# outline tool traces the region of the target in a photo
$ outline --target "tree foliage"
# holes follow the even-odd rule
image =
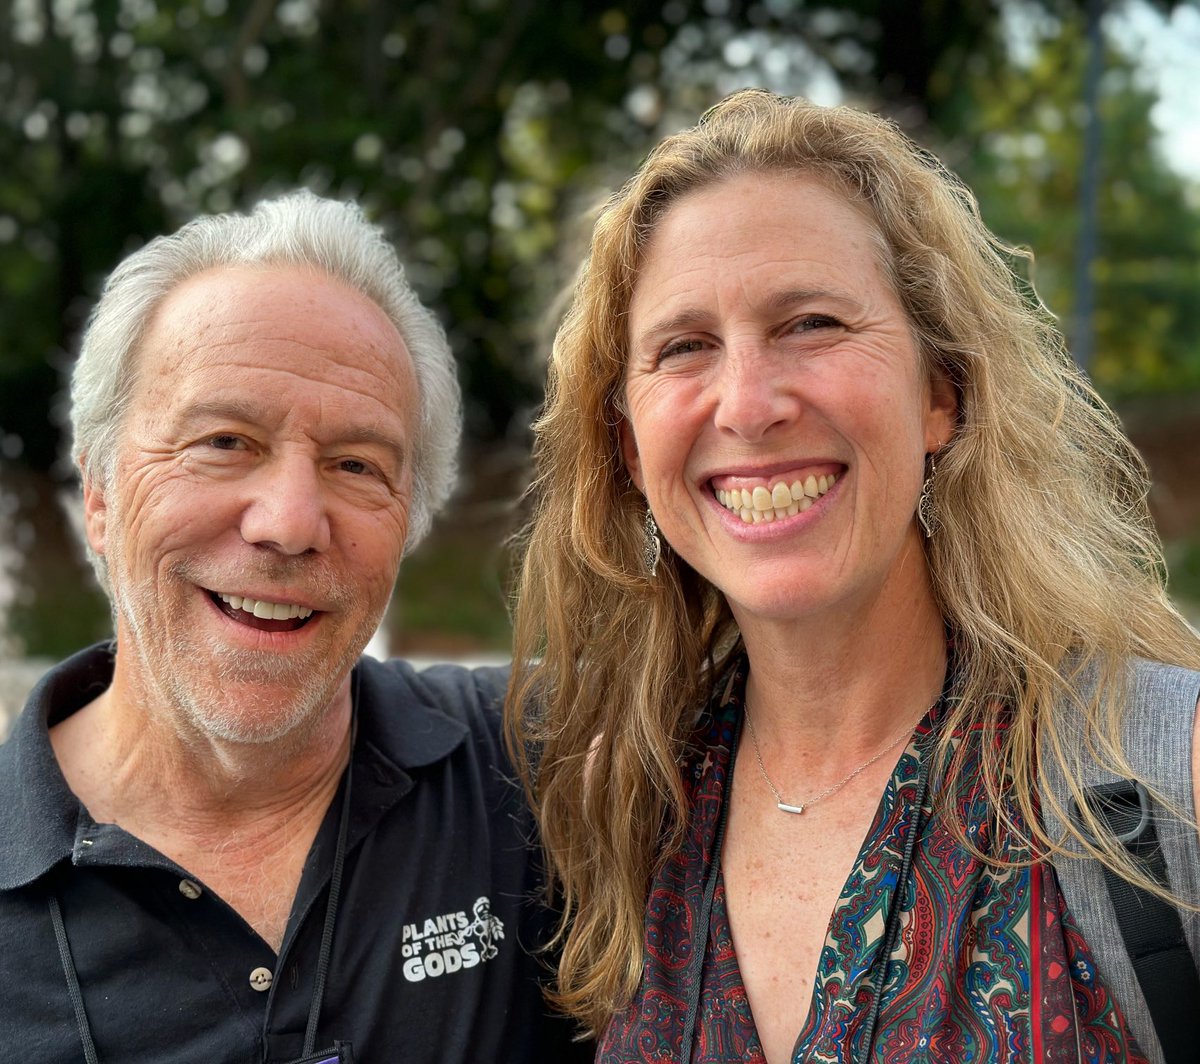
[[[46,469],[60,448],[50,407],[101,276],[129,249],[197,212],[243,206],[266,193],[302,184],[336,195],[357,197],[398,239],[417,287],[440,311],[459,357],[477,439],[501,436],[521,422],[538,395],[537,326],[562,273],[565,220],[581,210],[584,192],[624,174],[662,129],[692,118],[719,92],[753,82],[795,92],[839,84],[856,100],[887,100],[909,124],[926,122],[951,134],[969,128],[976,109],[992,96],[984,81],[1004,58],[1000,0],[806,3],[796,0],[681,0],[624,4],[579,0],[546,5],[529,0],[448,0],[394,6],[381,0],[246,0],[15,0],[0,13],[0,303],[0,437],[22,439],[27,464]]]
[[[201,211],[225,210],[298,185],[357,200],[395,237],[417,289],[439,311],[460,362],[474,440],[490,442],[522,432],[540,392],[544,317],[576,256],[573,221],[599,192],[622,180],[659,135],[695,118],[716,96],[748,83],[886,109],[919,139],[937,147],[980,193],[986,219],[1006,237],[1038,249],[1038,282],[1053,308],[1068,314],[1076,228],[1083,0],[660,0],[649,2],[497,0],[238,0],[13,0],[0,6],[0,442],[0,461],[20,459],[0,499],[0,521],[29,563],[19,570],[12,624],[30,650],[58,654],[87,638],[64,627],[64,617],[90,630],[103,621],[101,604],[89,612],[78,604],[79,572],[62,564],[70,549],[52,520],[54,487],[44,475],[60,454],[61,390],[83,320],[107,271],[127,252]],[[1096,377],[1115,394],[1200,381],[1197,206],[1155,153],[1148,118],[1152,98],[1124,59],[1113,53],[1104,95],[1106,146]],[[1016,3],[1049,27],[1032,61],[1012,56],[1008,34]]]
[[[1091,371],[1099,386],[1116,399],[1138,392],[1193,389],[1200,386],[1200,232],[1200,213],[1187,183],[1164,164],[1151,119],[1155,96],[1130,58],[1110,46],[1099,98],[1103,132],[1099,220],[1099,253],[1091,267],[1097,295],[1093,322],[1096,356]],[[1078,205],[1082,170],[1082,84],[1085,53],[1081,18],[1069,15],[1045,22],[1035,54],[1026,62],[1011,58],[976,91],[979,102],[961,133],[972,150],[957,161],[959,171],[981,200],[987,222],[1005,239],[1035,251],[1034,280],[1043,299],[1060,317],[1069,336],[1077,326],[1074,284],[1080,221]]]

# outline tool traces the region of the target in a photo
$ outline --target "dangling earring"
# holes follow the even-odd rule
[[[662,554],[662,542],[660,532],[650,507],[647,505],[644,522],[645,541],[643,548],[643,559],[650,576],[654,577],[657,573],[657,567]]]
[[[920,494],[917,513],[918,519],[927,539],[932,539],[940,529],[940,520],[937,501],[934,495],[934,487],[936,475],[935,452],[931,452],[927,454],[928,466]]]

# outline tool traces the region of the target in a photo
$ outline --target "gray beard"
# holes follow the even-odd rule
[[[216,672],[203,684],[189,683],[182,675],[152,662],[156,640],[153,634],[155,597],[148,581],[144,587],[129,580],[119,549],[109,555],[115,607],[134,639],[142,670],[169,703],[168,712],[185,737],[216,739],[229,744],[273,746],[283,753],[302,747],[324,717],[339,689],[382,617],[367,618],[338,660],[287,657],[214,643],[201,644],[185,631],[172,633],[167,657],[177,661],[195,660],[203,650]],[[289,685],[293,694],[270,714],[242,715],[237,707],[239,689],[275,684]],[[352,596],[321,571],[308,574],[308,586],[316,585],[323,600],[342,606]],[[287,558],[263,570],[265,575],[280,575],[294,567]],[[172,572],[180,581],[197,582],[182,564]]]

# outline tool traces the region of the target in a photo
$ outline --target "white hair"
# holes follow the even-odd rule
[[[171,235],[158,237],[122,261],[109,277],[85,329],[71,381],[72,458],[85,482],[107,487],[114,473],[119,435],[133,389],[136,350],[158,305],[184,280],[210,269],[225,266],[306,266],[318,269],[374,301],[392,321],[409,350],[418,385],[418,424],[413,456],[414,489],[406,550],[411,550],[423,537],[454,487],[462,421],[461,398],[453,357],[441,325],[410,288],[398,256],[381,229],[369,223],[357,205],[322,198],[305,189],[259,203],[249,214],[227,213],[196,218]],[[88,555],[101,585],[111,597],[105,560],[88,547]]]

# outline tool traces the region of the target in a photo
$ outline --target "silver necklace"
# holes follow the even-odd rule
[[[912,724],[890,739],[886,745],[880,749],[866,761],[840,780],[814,796],[797,804],[788,803],[767,773],[762,757],[755,729],[747,707],[744,711],[746,722],[749,728],[757,764],[763,779],[774,796],[779,810],[786,813],[798,815],[817,803],[827,798],[841,789],[892,749],[913,730]]]

